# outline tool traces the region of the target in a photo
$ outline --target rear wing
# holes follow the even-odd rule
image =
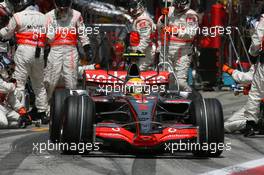
[[[84,76],[86,80],[87,83],[106,84],[123,84],[123,80],[125,81],[127,75],[127,71],[108,71],[108,75],[107,72],[106,70],[85,70],[84,72]],[[155,71],[144,71],[146,72],[141,72],[140,75],[141,79],[144,80],[148,79],[146,82],[146,84],[153,85],[158,84],[156,85],[165,84],[169,84],[169,82],[170,72],[164,71],[159,72],[159,75],[155,76],[158,73]],[[152,77],[153,75],[154,77],[150,79],[148,78]],[[110,75],[109,74],[116,76],[114,77]],[[116,77],[117,77],[120,79],[114,78]]]

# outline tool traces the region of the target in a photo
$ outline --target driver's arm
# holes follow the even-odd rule
[[[76,26],[78,33],[78,38],[81,43],[82,46],[86,55],[86,57],[89,61],[90,60],[93,58],[93,51],[91,46],[90,45],[90,39],[89,39],[87,31],[84,23],[83,18],[79,12],[78,11],[76,15],[78,19],[77,22],[77,26]]]
[[[86,32],[86,28],[84,24],[83,18],[79,12],[76,15],[78,19],[77,22],[77,26],[76,26],[78,33],[78,38],[80,41],[82,45],[82,46],[89,45],[90,43],[90,42],[87,31]]]

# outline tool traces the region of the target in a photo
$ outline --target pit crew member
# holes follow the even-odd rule
[[[27,113],[26,109],[23,106],[18,100],[15,96],[16,82],[14,79],[12,79],[8,72],[9,67],[11,63],[7,58],[3,57],[1,57],[0,64],[0,128],[12,128],[25,127],[30,124],[31,124],[31,119]]]
[[[146,57],[139,60],[139,66],[140,70],[144,70],[151,69],[152,63],[153,65],[156,49],[156,45],[154,40],[155,38],[156,24],[155,24],[147,11],[144,6],[144,0],[129,0],[128,9],[129,7],[129,13],[133,19],[132,21],[131,32],[137,32],[139,35],[139,44],[137,45],[133,45],[132,43],[131,50],[134,52],[138,52],[146,54]]]
[[[57,85],[61,75],[62,75],[66,89],[75,89],[77,85],[78,71],[78,55],[77,44],[79,39],[83,47],[86,54],[87,54],[87,58],[92,57],[91,55],[92,51],[91,50],[89,38],[87,36],[81,13],[71,8],[72,4],[72,0],[55,0],[54,2],[56,8],[46,14],[46,22],[48,43],[49,43],[51,47],[47,62],[45,81],[45,85],[47,89],[48,95],[48,99],[50,99],[54,90]]]
[[[251,89],[249,93],[248,100],[247,104],[245,106],[245,110],[244,115],[247,121],[246,126],[246,131],[245,136],[249,136],[254,135],[256,130],[260,129],[260,127],[264,127],[263,125],[258,125],[260,120],[259,119],[259,108],[261,100],[264,98],[264,63],[263,48],[264,26],[264,14],[262,14],[262,15],[259,22],[257,27],[251,38],[252,42],[250,47],[249,52],[252,56],[256,56],[260,55],[260,58],[256,65],[256,70],[253,77]]]
[[[241,131],[242,132],[245,130],[247,121],[245,117],[244,118],[245,106],[242,107],[244,108],[242,108],[237,111],[229,118],[225,121],[225,132],[228,133],[233,133],[237,131]],[[223,72],[225,72],[231,75],[234,80],[238,83],[247,85],[251,84],[255,70],[255,65],[252,65],[249,70],[248,72],[242,72],[236,69],[232,69],[232,68],[226,65],[224,65],[223,68]]]
[[[160,54],[160,60],[164,60],[164,55],[170,63],[171,63],[173,67],[179,82],[180,90],[187,91],[191,91],[191,89],[187,83],[188,71],[191,63],[193,50],[193,42],[197,32],[199,22],[197,13],[194,10],[190,9],[191,1],[189,0],[173,0],[173,6],[169,7],[162,10],[163,15],[159,19],[157,24],[157,28],[159,33],[159,46],[158,51]],[[165,26],[165,20],[167,16],[167,26]],[[166,36],[166,41],[164,44],[165,38]],[[165,54],[164,51],[164,45],[165,47]]]
[[[45,26],[45,16],[37,10],[39,9],[35,4],[34,0],[17,0],[13,2],[16,12],[10,20],[8,26],[0,30],[0,37],[6,39],[10,38],[15,34],[17,42],[18,47],[15,53],[14,60],[16,65],[14,75],[13,75],[17,82],[17,98],[22,101],[24,94],[25,89],[25,85],[29,77],[30,77],[32,84],[33,89],[36,96],[35,104],[38,111],[37,115],[32,116],[33,120],[41,118],[43,124],[47,124],[48,122],[46,111],[48,107],[46,91],[44,85],[43,81],[44,75],[44,68],[43,49],[45,45],[45,34],[43,30]]]

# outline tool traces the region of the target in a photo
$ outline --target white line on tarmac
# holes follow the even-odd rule
[[[209,172],[201,174],[199,175],[229,175],[233,173],[244,171],[261,166],[263,166],[264,164],[264,158],[260,159],[247,162],[240,164],[235,165],[221,169],[216,170]]]

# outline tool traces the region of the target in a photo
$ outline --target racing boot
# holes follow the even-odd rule
[[[255,135],[255,131],[257,131],[257,124],[253,121],[247,121],[246,123],[246,127],[244,131],[243,132],[245,137],[250,137]]]
[[[17,111],[20,116],[17,122],[18,124],[18,128],[26,128],[27,126],[32,124],[32,120],[30,116],[27,112],[26,108],[22,107]]]
[[[264,135],[264,99],[262,99],[262,101],[260,105],[260,118],[258,122],[258,126],[259,134]]]
[[[259,118],[258,125],[258,130],[260,135],[264,135],[264,120],[262,117],[260,120]]]
[[[20,116],[18,120],[18,128],[22,128],[23,129],[27,127],[27,126],[32,124],[32,120],[30,116],[27,114],[26,115]]]

